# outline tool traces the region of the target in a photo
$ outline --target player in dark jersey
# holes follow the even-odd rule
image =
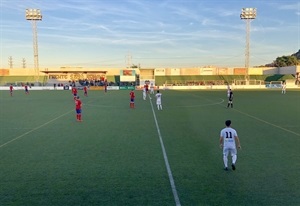
[[[27,84],[24,86],[25,90],[25,94],[29,95],[27,94],[29,94],[28,85]]]
[[[233,107],[233,93],[231,89],[229,90],[230,92],[229,91],[228,103],[227,107],[228,109],[230,105],[232,109]]]

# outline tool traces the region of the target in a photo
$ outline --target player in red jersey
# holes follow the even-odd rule
[[[145,84],[144,87],[146,91],[147,95],[149,92],[149,85],[147,84]]]
[[[25,90],[25,94],[29,95],[27,94],[29,94],[28,85],[27,84],[24,86]]]
[[[88,96],[87,91],[88,90],[86,85],[85,87],[84,85],[83,91],[84,89],[84,96],[88,97],[86,96]]]
[[[76,87],[72,87],[72,92],[74,99],[75,100],[76,100],[77,94],[77,88]]]
[[[76,96],[75,103],[76,117],[77,121],[82,121],[81,116],[81,109],[82,103],[79,96]]]
[[[134,108],[134,104],[135,94],[133,90],[131,90],[130,95],[130,108]]]
[[[10,96],[13,96],[13,85],[11,84],[9,88],[10,90]]]

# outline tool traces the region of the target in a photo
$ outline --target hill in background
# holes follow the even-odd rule
[[[265,66],[272,67],[282,67],[291,66],[300,65],[300,49],[295,53],[291,55],[278,57],[271,63],[266,64]]]

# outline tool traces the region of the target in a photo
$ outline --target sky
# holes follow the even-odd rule
[[[31,23],[25,19],[25,10],[29,8],[41,10],[43,16],[42,21],[37,22],[39,68],[81,67],[88,68],[125,68],[130,65],[139,65],[143,68],[181,68],[210,66],[223,67],[245,67],[246,22],[240,19],[241,9],[250,7],[257,9],[257,18],[251,22],[250,39],[250,66],[258,66],[273,62],[278,56],[290,55],[300,50],[300,0],[142,0],[0,0],[0,68],[9,68],[9,57],[12,58],[13,68],[22,68],[24,58],[26,63],[26,68],[34,68],[33,35]]]

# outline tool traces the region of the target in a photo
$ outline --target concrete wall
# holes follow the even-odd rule
[[[263,69],[261,68],[249,68],[248,73],[250,75],[262,75],[263,73]]]
[[[199,68],[181,68],[180,71],[180,75],[200,75],[200,73]]]
[[[154,70],[155,75],[161,76],[170,75],[234,75],[238,69],[245,69],[243,68],[228,68],[206,67],[195,67],[193,68],[149,68],[149,70]],[[289,66],[291,67],[286,67],[280,68],[274,67],[248,68],[249,75],[262,75],[285,74],[295,74],[300,71],[300,66]],[[63,71],[72,70],[85,71],[92,70],[107,71],[106,75],[111,76],[116,75],[120,75],[120,71],[127,68],[98,68],[66,67],[62,67],[60,68],[52,68],[40,69],[40,76],[44,76],[46,74],[41,71]],[[35,75],[35,70],[32,68],[15,68],[11,69],[5,68],[1,68],[0,76],[6,76],[8,70],[10,76],[30,76]],[[147,70],[147,68],[136,69],[136,74],[140,74],[143,69]]]
[[[296,74],[296,66],[290,66],[286,67],[280,67],[279,70],[279,74]]]
[[[279,69],[276,67],[264,67],[263,70],[263,75],[266,75],[279,74]]]

